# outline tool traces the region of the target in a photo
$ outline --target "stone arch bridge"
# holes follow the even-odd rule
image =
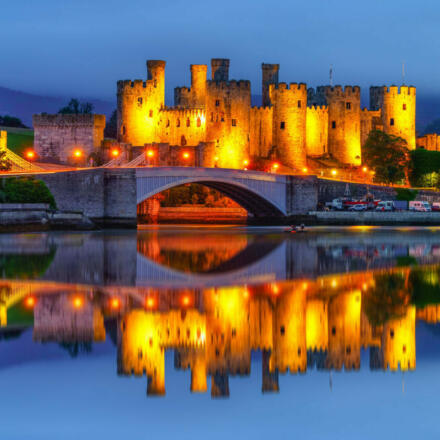
[[[292,176],[253,171],[213,168],[173,167],[140,167],[136,168],[98,168],[64,172],[40,174],[35,176],[44,180],[54,195],[59,209],[80,211],[99,224],[116,225],[136,225],[137,204],[167,189],[189,183],[198,183],[217,190],[234,200],[255,216],[261,218],[280,218],[291,215],[304,214],[316,208],[318,198],[317,179],[313,176]]]

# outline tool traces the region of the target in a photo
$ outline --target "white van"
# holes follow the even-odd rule
[[[430,202],[422,201],[410,201],[409,204],[409,209],[410,211],[425,212],[429,212],[431,211],[431,207],[429,203]]]
[[[379,201],[376,207],[376,211],[392,211],[395,209],[393,201]]]

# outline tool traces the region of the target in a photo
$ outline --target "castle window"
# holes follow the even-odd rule
[[[234,337],[236,336],[236,330],[237,329],[233,328],[231,333],[233,338]]]
[[[280,328],[280,333],[283,337],[285,333],[285,328],[286,327],[282,326]]]
[[[406,110],[407,108],[405,103],[404,103],[402,108],[404,109],[402,110]]]
[[[218,349],[216,347],[215,353],[216,357],[219,357],[220,353]]]
[[[186,139],[184,135],[182,135],[181,138],[181,145],[182,147],[186,146]]]
[[[390,331],[390,338],[394,338],[394,331],[392,328]]]
[[[186,125],[188,127],[190,127],[190,120],[191,119],[187,118]]]
[[[301,100],[298,100],[297,105],[298,108],[301,108]]]
[[[180,127],[180,120],[178,117],[176,124],[177,127]]]
[[[390,118],[390,126],[394,126],[394,118]]]
[[[171,126],[170,125],[170,121],[168,118],[166,126],[167,127]]]
[[[223,114],[221,116],[221,122],[224,122],[225,120]]]
[[[402,352],[405,353],[406,353],[406,345],[403,345],[402,348]]]
[[[299,357],[300,355],[301,357],[301,348],[299,347],[297,351]]]
[[[189,340],[190,336],[190,329],[187,329],[187,337]]]
[[[216,107],[220,106],[220,100],[216,100],[215,102],[215,106],[218,106]]]
[[[346,102],[346,109],[349,110],[351,109],[351,102]]]
[[[283,120],[280,124],[280,129],[284,130],[285,128],[285,123]]]
[[[197,127],[201,127],[201,120],[199,116],[197,119]]]
[[[234,125],[234,128],[237,124],[237,123],[236,119],[232,119],[231,122],[233,127]]]
[[[138,105],[141,106],[142,106],[143,100],[143,98],[142,97],[138,97]]]
[[[334,327],[333,326],[331,331],[332,335],[335,335],[336,333],[336,328]]]
[[[351,352],[351,348],[352,347],[348,346],[346,348],[346,353],[348,356]]]
[[[123,126],[122,127],[122,134],[125,135],[126,133],[126,129],[125,125]]]
[[[153,116],[153,110],[150,110],[149,113],[149,117],[152,118]]]
[[[332,129],[335,129],[336,127],[336,121],[332,121]]]

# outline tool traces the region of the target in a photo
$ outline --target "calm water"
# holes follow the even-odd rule
[[[438,414],[440,390],[440,230],[435,228],[359,228],[311,229],[306,233],[289,234],[277,229],[163,227],[132,232],[0,234],[0,439],[100,439],[178,438],[183,439],[273,438],[342,439],[439,438]]]

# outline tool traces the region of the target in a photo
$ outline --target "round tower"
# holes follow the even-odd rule
[[[190,67],[191,71],[191,90],[194,101],[194,106],[204,107],[206,102],[206,92],[207,70],[207,65],[196,65],[192,64]]]
[[[229,77],[229,67],[230,61],[229,59],[215,58],[216,59],[211,59],[211,70],[212,80],[217,81],[228,81]]]
[[[272,84],[278,85],[279,77],[279,64],[270,64],[262,63],[262,106],[269,106],[271,103],[269,93],[269,85]]]
[[[346,86],[344,90],[339,86],[325,88],[325,95],[328,106],[328,151],[335,159],[344,164],[354,165],[358,166],[361,165],[361,145],[360,141],[361,137],[360,128],[360,87],[356,86]]]
[[[383,86],[382,119],[384,130],[388,134],[400,137],[406,140],[408,148],[412,150],[416,148],[416,130],[415,126],[416,110],[416,87],[401,86],[400,91],[398,86],[392,86],[388,88]]]
[[[285,165],[300,170],[307,166],[306,149],[306,122],[307,100],[307,91],[306,84],[302,84],[291,83],[289,88],[285,82],[278,85],[270,84],[269,87],[270,101],[274,107],[273,114],[273,143],[276,145],[280,160]]]
[[[160,106],[164,106],[165,102],[165,68],[166,62],[162,60],[147,60],[146,64],[147,66],[147,79],[153,81],[153,86],[156,90],[157,102]]]

